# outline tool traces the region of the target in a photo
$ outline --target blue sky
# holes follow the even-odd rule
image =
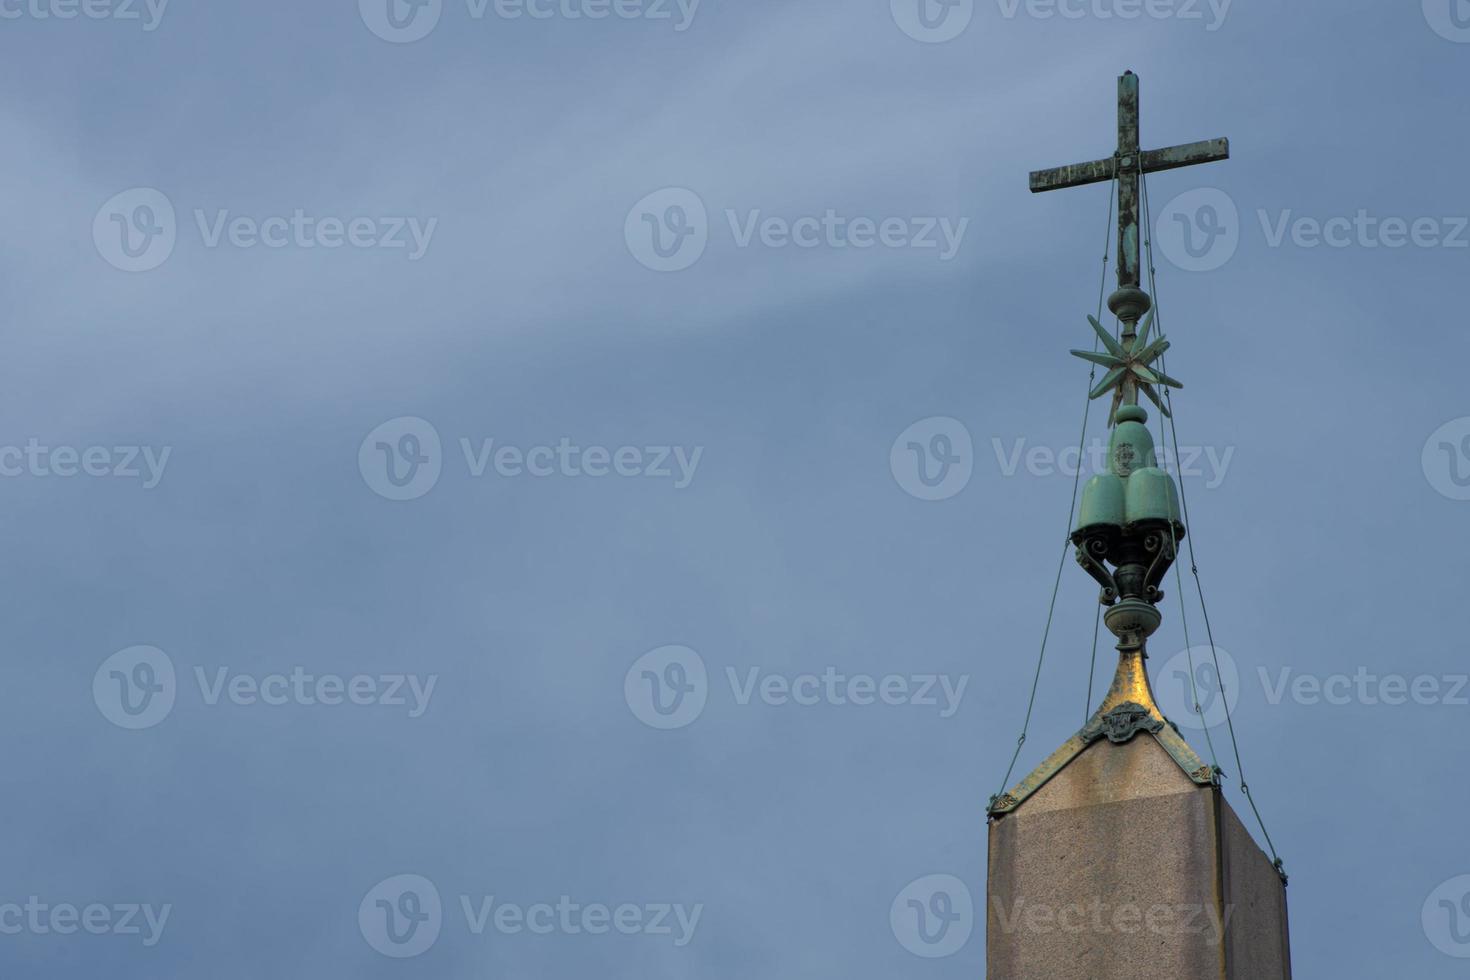
[[[1250,783],[1289,871],[1294,964],[1300,977],[1463,976],[1470,945],[1470,861],[1455,753],[1469,725],[1462,542],[1470,515],[1470,401],[1464,379],[1470,4],[1078,1],[844,2],[397,3],[229,4],[5,0],[0,6],[4,325],[0,382],[0,495],[7,521],[7,663],[0,712],[11,749],[0,892],[0,972],[7,976],[218,977],[975,977],[984,971],[984,915],[931,944],[903,924],[905,900],[937,882],[984,912],[986,798],[999,789],[1024,713],[1073,484],[1057,456],[1077,444],[1088,371],[1066,351],[1090,345],[1108,200],[1101,186],[1032,197],[1028,170],[1106,156],[1114,146],[1115,76],[1140,74],[1146,146],[1230,136],[1231,161],[1151,178],[1158,275],[1193,538]],[[1096,588],[1067,558],[1022,773],[1083,723]],[[1182,699],[1180,590],[1171,581],[1152,661],[1161,700],[1204,754]],[[952,477],[925,485],[905,447],[913,439],[952,455]],[[1222,758],[1229,800],[1245,816],[1233,759]],[[1185,592],[1191,643],[1204,643],[1196,600]]]

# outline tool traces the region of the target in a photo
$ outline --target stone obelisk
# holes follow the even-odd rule
[[[1107,471],[1091,478],[1084,489],[1073,541],[1078,562],[1099,583],[1105,623],[1118,642],[1119,662],[1112,685],[1088,723],[1029,775],[990,802],[988,906],[988,980],[1279,980],[1291,977],[1284,875],[1252,839],[1222,794],[1219,771],[1198,757],[1156,704],[1146,668],[1148,639],[1161,623],[1159,587],[1185,535],[1174,478],[1158,466],[1140,391],[1167,415],[1158,387],[1181,387],[1155,364],[1169,344],[1162,336],[1152,339],[1151,299],[1139,286],[1139,183],[1143,173],[1224,159],[1230,150],[1224,139],[1150,151],[1139,150],[1138,79],[1130,71],[1119,79],[1119,148],[1113,157],[1031,174],[1033,192],[1117,180],[1119,217],[1118,287],[1107,304],[1121,324],[1117,337],[1089,316],[1101,347],[1072,353],[1107,369],[1091,397],[1112,393]]]

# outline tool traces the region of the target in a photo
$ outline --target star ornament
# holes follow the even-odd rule
[[[1089,395],[1093,400],[1112,390],[1113,397],[1108,426],[1114,425],[1118,408],[1122,405],[1137,405],[1137,394],[1140,390],[1158,407],[1165,417],[1172,417],[1155,390],[1155,385],[1181,389],[1183,384],[1150,365],[1170,348],[1170,343],[1161,335],[1150,344],[1149,337],[1152,329],[1154,314],[1149,312],[1140,331],[1128,347],[1118,340],[1092,316],[1087,317],[1107,351],[1103,352],[1072,350],[1073,355],[1108,369],[1107,373]]]

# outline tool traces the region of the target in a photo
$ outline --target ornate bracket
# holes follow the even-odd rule
[[[1007,792],[1003,794],[995,794],[990,799],[987,811],[991,816],[1014,809],[1020,802],[1012,793]]]
[[[1113,744],[1125,744],[1140,732],[1157,733],[1164,728],[1164,722],[1153,716],[1149,709],[1138,703],[1130,701],[1119,705],[1084,728],[1080,733],[1085,742],[1089,744],[1105,735]]]
[[[1075,556],[1079,565],[1101,585],[1099,600],[1100,604],[1110,606],[1117,602],[1119,591],[1116,580],[1103,562],[1108,550],[1108,543],[1104,538],[1096,537],[1078,542],[1076,549]]]
[[[1164,592],[1157,587],[1177,557],[1177,551],[1173,536],[1161,531],[1155,531],[1145,536],[1144,545],[1146,551],[1153,553],[1153,559],[1144,576],[1146,601],[1156,605],[1164,596]]]

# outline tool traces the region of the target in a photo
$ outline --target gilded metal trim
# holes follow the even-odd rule
[[[1125,744],[1142,731],[1155,734],[1166,725],[1164,721],[1153,716],[1147,707],[1133,702],[1125,702],[1088,724],[1080,733],[1088,744],[1105,736],[1114,744]]]
[[[1122,744],[1110,734],[1113,729],[1121,732],[1124,721],[1134,729],[1122,741],[1126,742],[1141,731],[1152,735],[1187,776],[1198,785],[1218,785],[1216,771],[1199,757],[1162,713],[1153,695],[1145,664],[1147,655],[1141,644],[1138,648],[1120,651],[1118,667],[1108,692],[1088,723],[1010,790],[991,799],[987,812],[992,819],[1014,812],[1024,801],[1064,768],[1094,741],[1106,734],[1113,743]]]

